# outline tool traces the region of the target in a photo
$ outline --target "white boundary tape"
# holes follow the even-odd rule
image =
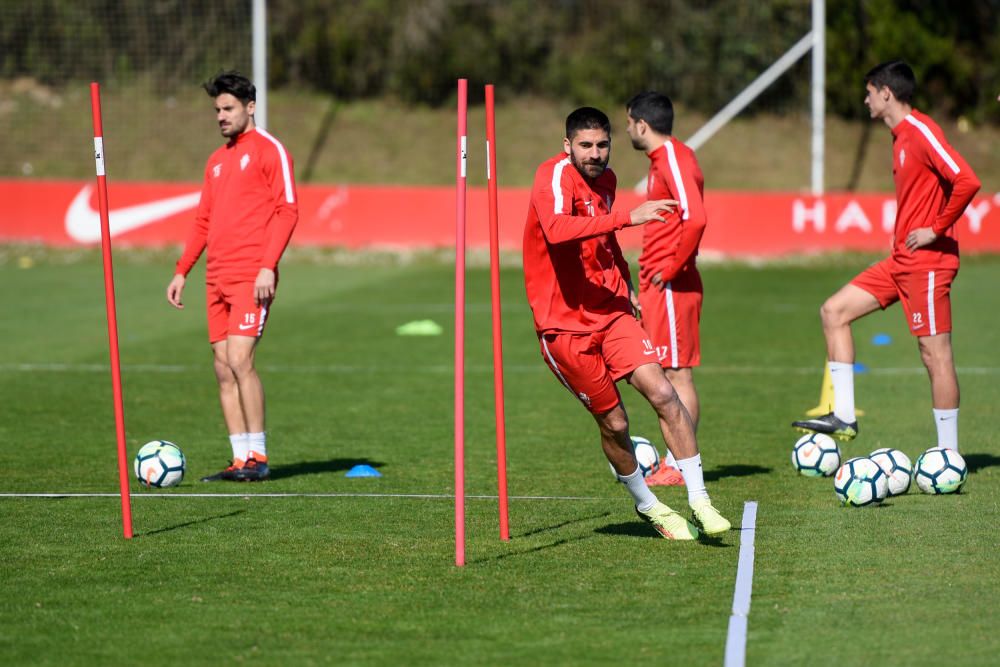
[[[747,501],[744,506],[741,530],[739,559],[733,600],[732,613],[730,617],[726,645],[724,667],[741,667],[745,666],[748,619],[750,610],[755,548],[754,546],[757,505],[756,501]]]
[[[431,499],[454,500],[454,494],[331,493],[163,493],[155,491],[133,491],[129,494],[132,499],[141,498],[277,498],[375,498],[398,499]],[[33,498],[48,499],[79,498],[117,498],[121,495],[117,493],[0,493],[0,498]],[[597,501],[606,502],[616,500],[612,498],[560,496],[510,496],[509,500],[538,501]],[[481,500],[498,500],[496,495],[467,495],[466,499]]]

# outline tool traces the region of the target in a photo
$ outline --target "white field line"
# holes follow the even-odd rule
[[[153,491],[133,491],[129,494],[132,499],[141,498],[350,498],[454,500],[454,494],[402,494],[380,493],[160,493]],[[118,498],[120,493],[0,493],[0,498],[29,498],[52,499],[75,498]],[[509,496],[509,500],[530,501],[613,501],[613,498],[561,496]],[[496,495],[465,495],[467,500],[498,500]]]
[[[400,371],[398,365],[298,364],[265,364],[258,364],[258,370],[273,373],[304,374],[396,374]],[[777,375],[822,375],[822,366],[788,367],[747,365],[743,366],[702,366],[697,368],[696,373],[703,374]],[[0,373],[39,372],[68,373],[78,372],[91,373],[107,373],[111,370],[107,364],[93,363],[59,363],[26,362],[22,363],[0,363]],[[127,364],[121,364],[124,372],[168,373],[203,372],[209,366],[189,364]],[[927,373],[923,366],[872,368],[866,372],[876,375],[922,375]],[[536,364],[508,364],[504,366],[504,373],[547,374],[545,365],[540,362]],[[408,366],[408,370],[432,374],[444,374],[453,372],[453,366],[446,364]],[[977,375],[1000,375],[1000,367],[957,367],[959,374]],[[468,372],[479,373],[493,373],[493,365],[473,364],[465,367]]]
[[[734,592],[732,611],[729,622],[724,661],[724,667],[741,667],[745,666],[748,617],[750,610],[755,548],[754,546],[757,505],[756,501],[747,501],[744,506],[744,512],[742,520],[737,574]]]

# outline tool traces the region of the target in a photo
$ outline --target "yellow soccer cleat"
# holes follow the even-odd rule
[[[694,502],[691,506],[694,523],[700,527],[707,535],[715,535],[727,532],[731,529],[731,523],[720,514],[713,506],[710,499],[706,498]]]
[[[699,534],[698,529],[678,513],[659,501],[654,507],[645,512],[636,509],[638,516],[652,526],[664,539],[681,540],[695,540]]]

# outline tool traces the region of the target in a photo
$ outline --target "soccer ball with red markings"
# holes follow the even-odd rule
[[[162,440],[154,440],[143,445],[137,453],[134,462],[134,472],[138,481],[145,486],[159,488],[171,487],[180,484],[184,476],[186,464],[184,455],[178,446],[168,441]]]
[[[968,472],[966,463],[961,455],[957,451],[940,447],[935,447],[927,450],[918,457],[915,468],[914,478],[918,487],[922,492],[930,494],[945,494],[958,492],[966,480]]]
[[[813,477],[832,475],[840,465],[841,457],[839,448],[835,441],[828,435],[820,433],[812,433],[801,437],[794,445],[791,458],[793,466],[803,475]]]
[[[888,476],[888,495],[893,496],[905,494],[911,485],[913,467],[909,457],[900,450],[891,448],[881,448],[872,452],[868,457],[879,465]]]
[[[834,487],[836,495],[843,505],[859,507],[880,503],[887,496],[888,488],[888,476],[877,463],[866,457],[855,457],[847,461],[838,469],[834,478]]]
[[[631,436],[631,439],[637,462],[642,473],[643,477],[647,477],[657,470],[659,466],[659,455],[654,445],[648,439],[638,436]],[[612,474],[617,474],[613,467],[609,462]]]

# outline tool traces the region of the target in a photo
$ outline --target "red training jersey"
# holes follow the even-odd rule
[[[573,165],[569,156],[562,153],[541,164],[536,172],[523,238],[523,258],[526,292],[533,314],[536,331],[592,332],[602,330],[617,318],[631,313],[629,268],[613,232],[631,224],[628,211],[611,212],[617,179],[611,168],[592,181],[586,180]]]
[[[703,200],[704,178],[694,153],[688,146],[671,137],[660,147],[648,153],[650,165],[647,183],[647,200],[672,199],[679,201],[678,210],[665,216],[666,222],[645,224],[643,235],[643,247],[640,259],[640,286],[644,289],[649,286],[653,276],[660,274],[664,282],[672,280],[682,272],[694,267],[699,246],[707,224],[707,217]]]
[[[893,172],[897,202],[897,208],[891,258],[899,271],[940,268],[957,270],[959,266],[959,250],[954,224],[961,216],[981,186],[979,179],[962,157],[947,141],[939,126],[928,116],[914,109],[893,130]],[[924,227],[931,227],[939,236],[932,244],[911,252],[906,247],[906,238],[911,231]]]
[[[195,221],[175,271],[186,276],[207,246],[206,280],[210,282],[221,280],[232,282],[255,280],[261,268],[275,270],[298,220],[298,212],[292,158],[279,141],[260,127],[241,134],[215,151],[206,164],[203,187]]]

